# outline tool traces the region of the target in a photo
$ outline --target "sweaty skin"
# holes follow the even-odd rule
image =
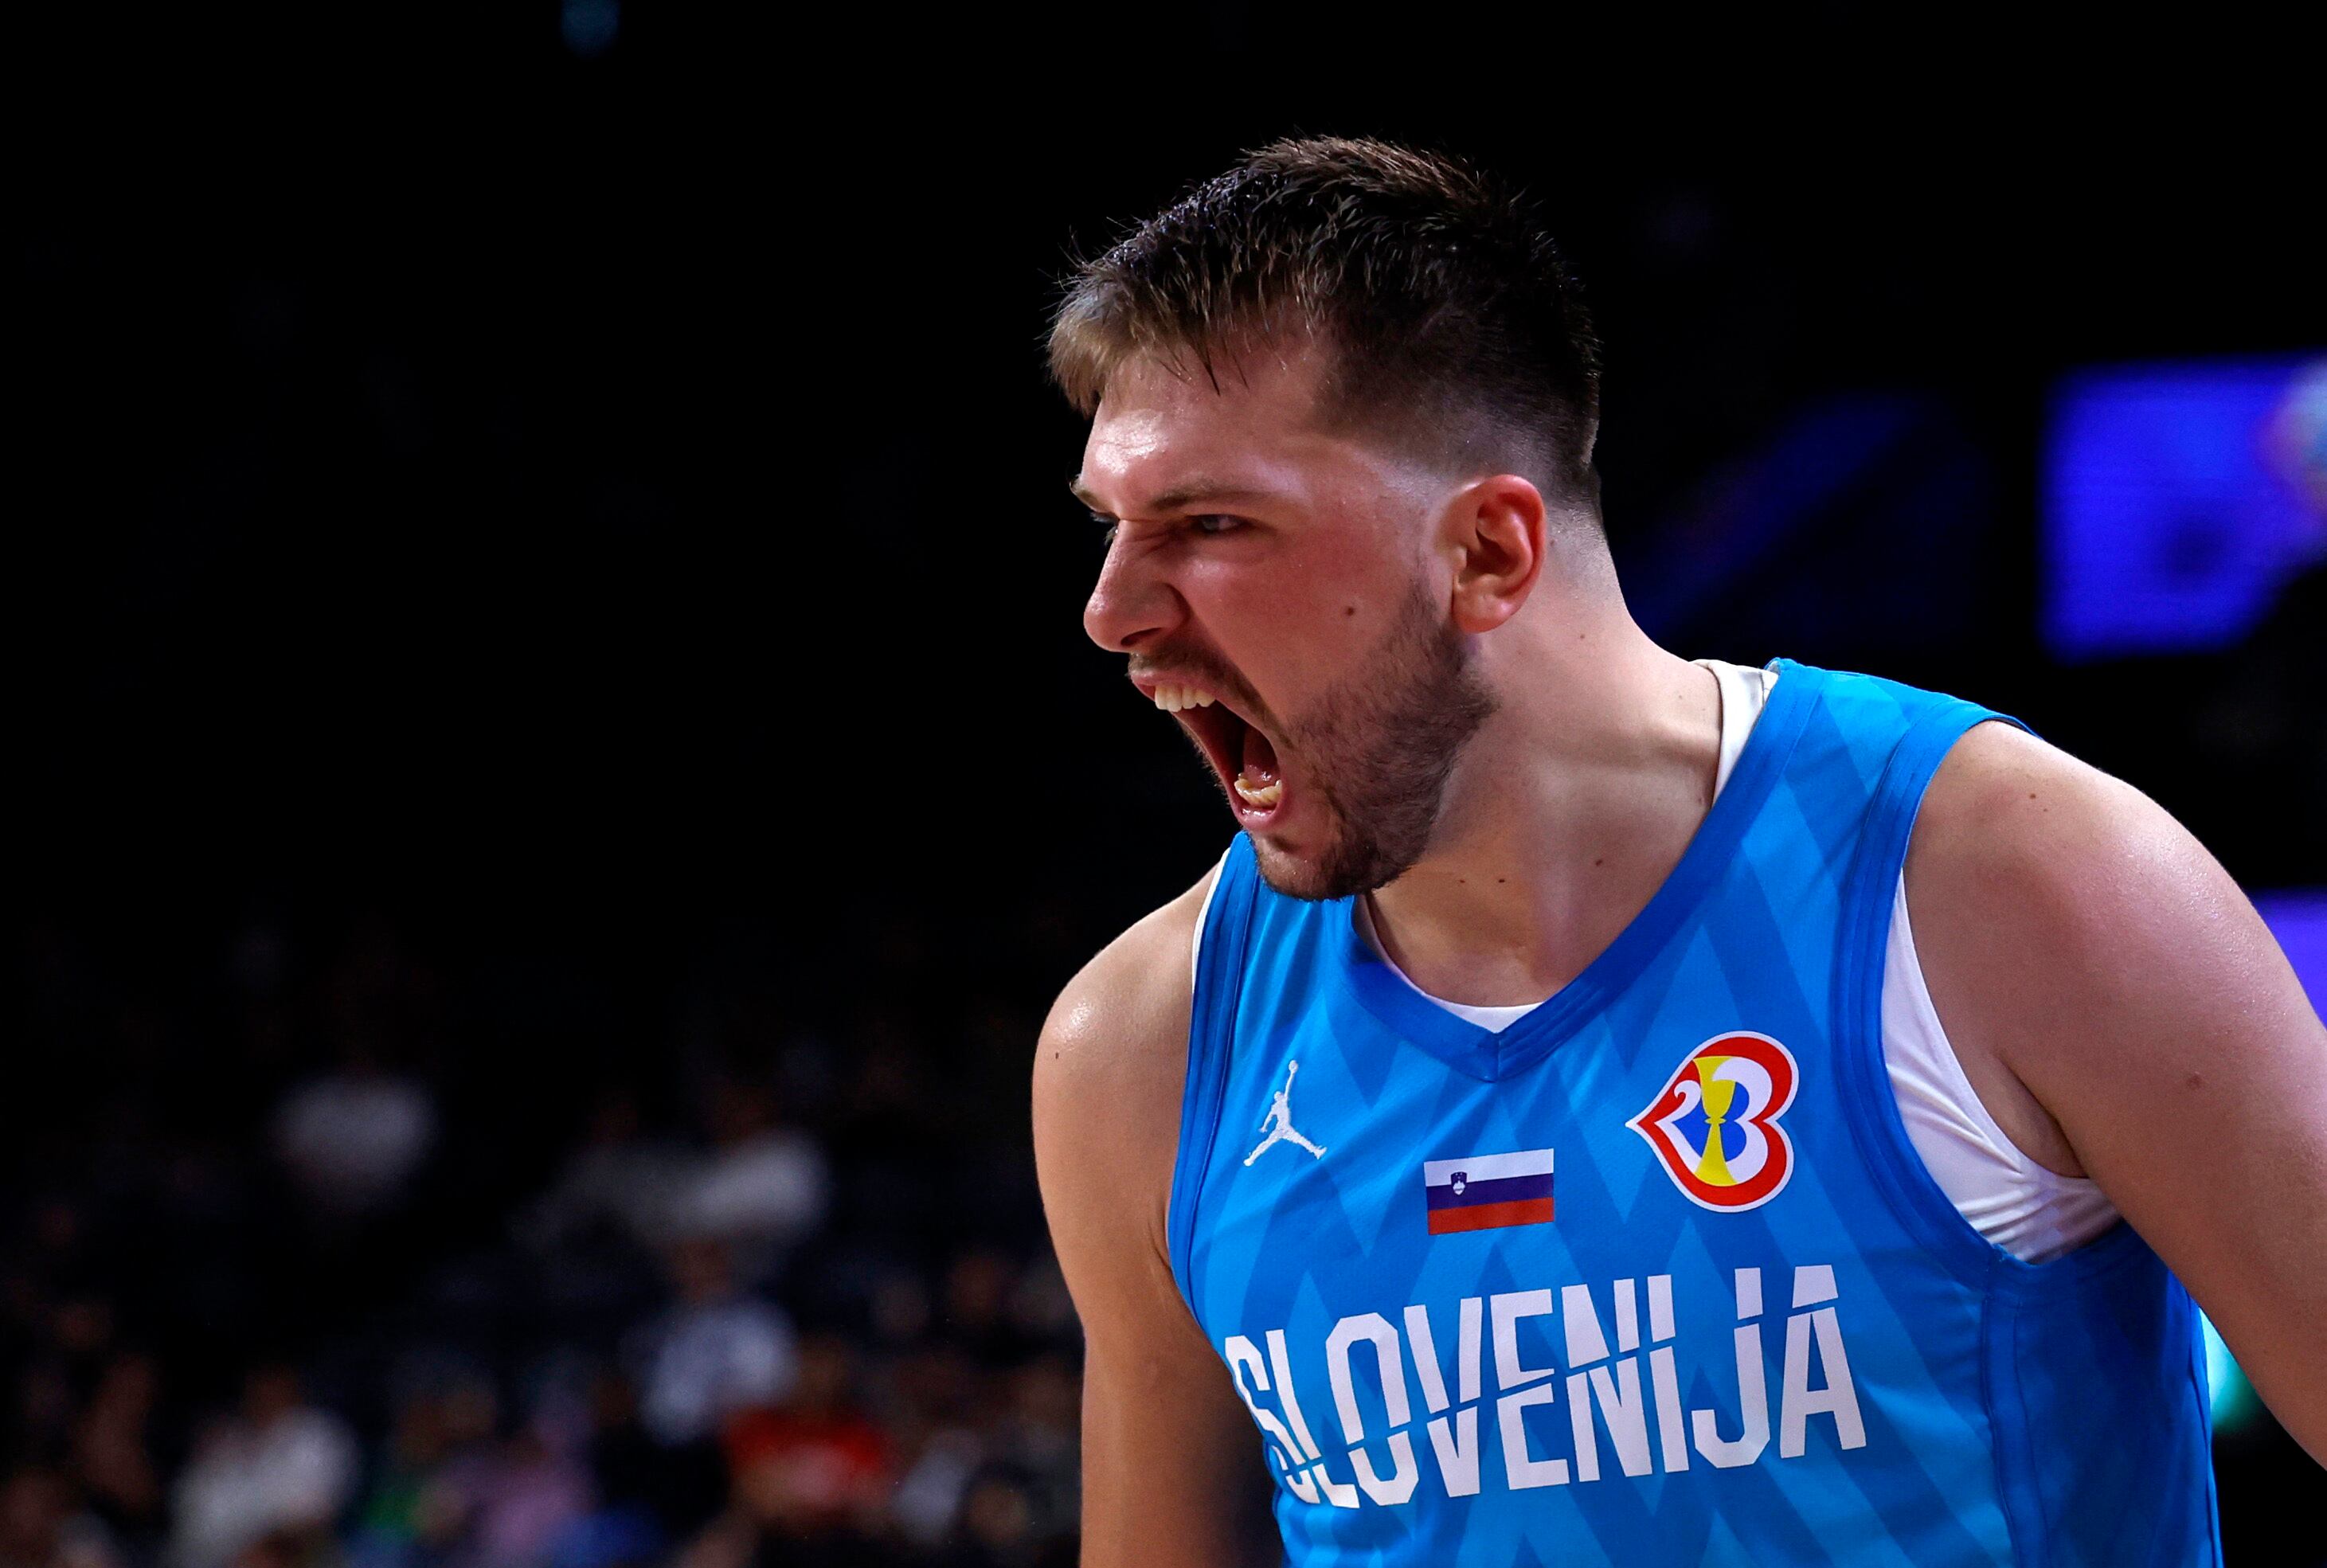
[[[1379,642],[1389,612],[1421,585],[1496,705],[1453,768],[1425,854],[1370,899],[1389,956],[1426,992],[1491,1006],[1540,1002],[1575,976],[1623,930],[1668,874],[1710,806],[1718,751],[1719,699],[1711,674],[1656,647],[1629,618],[1596,526],[1549,505],[1524,477],[1444,473],[1313,426],[1314,363],[1261,352],[1214,387],[1135,365],[1111,386],[1094,423],[1077,490],[1116,530],[1084,620],[1095,641],[1147,670],[1202,669],[1275,726],[1287,804],[1254,838],[1264,876],[1298,891],[1364,824],[1342,820],[1293,736]],[[1926,794],[1904,873],[1922,966],[1943,1024],[1980,1098],[2014,1144],[2052,1171],[2091,1175],[2212,1317],[2274,1414],[2315,1457],[2327,1458],[2327,1032],[2255,911],[2202,846],[2139,792],[2006,725],[1982,724],[1958,741]],[[1173,1282],[1164,1234],[1189,1027],[1190,946],[1208,878],[1117,938],[1065,989],[1042,1033],[1033,1082],[1037,1161],[1057,1252],[1085,1324],[1085,1563],[1162,1568],[1278,1560],[1256,1433]]]

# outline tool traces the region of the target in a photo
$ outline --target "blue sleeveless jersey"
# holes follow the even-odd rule
[[[1988,711],[1889,682],[1786,663],[1730,780],[1666,883],[1611,947],[1558,994],[1500,1035],[1469,1024],[1416,994],[1357,935],[1349,901],[1307,904],[1269,891],[1241,838],[1227,857],[1205,919],[1170,1226],[1174,1275],[1257,1423],[1290,1563],[1310,1565],[1853,1564],[2183,1565],[2218,1563],[2204,1377],[2192,1303],[2153,1253],[2125,1226],[2052,1263],[2024,1265],[1982,1239],[1936,1186],[1904,1134],[1881,1054],[1879,1000],[1892,897],[1921,792],[1947,750]]]

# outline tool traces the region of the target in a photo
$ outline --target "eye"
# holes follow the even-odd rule
[[[1190,526],[1199,534],[1211,536],[1234,531],[1245,526],[1245,519],[1232,516],[1218,514],[1195,515],[1190,518]]]
[[[1110,516],[1093,511],[1089,514],[1090,521],[1098,527],[1100,546],[1103,550],[1111,547],[1119,527],[1119,520]]]

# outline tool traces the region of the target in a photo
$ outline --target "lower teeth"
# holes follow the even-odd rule
[[[1237,795],[1248,805],[1257,808],[1273,807],[1282,799],[1282,781],[1272,781],[1257,788],[1248,785],[1240,776],[1233,781]]]

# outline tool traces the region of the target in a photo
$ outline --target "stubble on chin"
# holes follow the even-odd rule
[[[1382,640],[1359,670],[1319,698],[1293,737],[1304,780],[1320,797],[1329,826],[1325,845],[1311,856],[1294,855],[1256,837],[1258,870],[1270,887],[1282,895],[1315,902],[1346,898],[1383,887],[1414,867],[1428,849],[1453,770],[1468,743],[1495,708],[1494,697],[1472,667],[1462,638],[1444,623],[1444,613],[1418,582]]]

